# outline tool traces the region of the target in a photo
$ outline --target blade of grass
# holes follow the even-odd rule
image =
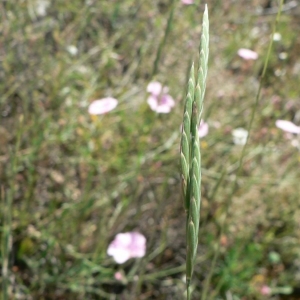
[[[162,52],[167,40],[169,34],[171,30],[173,19],[175,7],[176,0],[171,0],[171,7],[169,15],[167,22],[167,25],[165,31],[164,36],[160,43],[157,51],[153,69],[151,77],[154,77],[158,72],[158,67]]]
[[[2,235],[1,247],[2,253],[2,299],[5,300],[9,299],[9,276],[10,278],[9,270],[9,266],[10,256],[12,248],[12,217],[13,201],[15,189],[15,176],[17,172],[18,154],[20,147],[21,137],[22,133],[23,117],[22,115],[19,120],[19,124],[17,134],[15,148],[12,153],[11,162],[11,172],[9,175],[9,188],[7,192],[4,186],[1,186],[1,200],[3,200],[3,205],[2,220],[3,218]]]

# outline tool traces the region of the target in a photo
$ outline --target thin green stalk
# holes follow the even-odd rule
[[[188,285],[187,290],[187,298],[188,300],[191,299],[191,287],[192,286]]]
[[[151,78],[152,77],[155,76],[158,72],[158,67],[162,52],[163,48],[165,45],[169,34],[171,30],[173,19],[175,7],[175,0],[171,0],[171,7],[169,15],[167,22],[167,25],[165,31],[164,36],[160,43],[157,51],[153,69]]]
[[[17,135],[15,148],[12,154],[11,165],[11,172],[9,175],[9,189],[6,193],[5,187],[1,185],[1,200],[3,200],[3,211],[2,216],[3,220],[2,235],[1,247],[2,253],[2,300],[9,300],[9,264],[10,256],[12,245],[12,211],[14,194],[15,188],[14,189],[15,184],[14,182],[17,171],[17,167],[18,153],[20,146],[22,128],[23,116],[20,117]]]
[[[2,230],[1,253],[2,251],[2,298],[3,300],[7,300],[8,298],[9,279],[8,272],[9,255],[11,242],[11,216],[9,208],[8,197],[6,197],[4,186],[1,186],[1,203],[3,200],[3,206],[2,217],[3,221]]]
[[[257,92],[251,113],[250,120],[247,127],[248,133],[247,139],[244,145],[238,162],[238,166],[235,179],[232,186],[231,192],[228,198],[228,200],[225,206],[225,214],[221,224],[220,237],[224,234],[225,230],[225,226],[229,211],[232,201],[233,197],[236,192],[237,188],[237,180],[242,170],[243,163],[246,153],[246,145],[247,147],[249,137],[257,110],[264,81],[266,72],[268,65],[273,44],[273,36],[276,31],[282,10],[283,0],[280,0],[279,7],[275,20],[272,27],[272,34],[268,48],[267,55],[265,60],[261,77],[259,83],[258,91]],[[219,238],[217,250],[215,251],[210,271],[205,282],[201,300],[211,299],[211,297],[208,297],[208,292],[212,276],[214,272],[216,264],[220,254],[220,240]]]

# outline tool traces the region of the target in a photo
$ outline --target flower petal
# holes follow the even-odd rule
[[[242,48],[237,51],[239,52],[237,52],[240,57],[246,60],[256,60],[258,58],[258,54],[256,52],[249,49]]]
[[[160,94],[162,91],[162,84],[160,82],[154,81],[155,82],[150,82],[147,87],[147,92],[151,93],[152,95],[156,96],[160,95]]]
[[[271,288],[269,286],[265,285],[263,285],[260,290],[260,293],[263,295],[270,295],[272,292]]]
[[[114,274],[114,278],[119,281],[122,281],[124,277],[122,273],[119,271]]]
[[[200,125],[198,129],[198,133],[200,138],[201,138],[207,135],[209,130],[209,127],[207,123],[202,120],[201,119]]]
[[[239,145],[245,145],[247,140],[248,135],[248,131],[242,128],[237,128],[232,131],[233,140],[234,144]]]
[[[118,102],[115,98],[109,97],[101,99],[97,100],[96,100],[91,103],[88,108],[88,112],[93,115],[99,115],[104,114],[112,110],[117,106]]]
[[[175,102],[173,98],[169,95],[167,94],[163,94],[165,95],[162,95],[160,102],[162,105],[166,105],[170,107],[174,107],[175,106]]]
[[[158,113],[166,113],[164,114],[169,113],[171,112],[171,107],[166,105],[159,105],[156,109],[155,111]]]
[[[131,240],[132,238],[131,247],[131,257],[142,257],[145,255],[146,249],[146,238],[141,234],[137,232],[131,232]]]
[[[285,131],[286,132],[297,134],[300,134],[300,127],[289,121],[283,120],[277,120],[276,122],[276,126],[281,129]]]
[[[116,263],[121,264],[125,262],[131,258],[131,254],[130,251],[121,248],[121,249],[114,248],[109,250],[111,251],[107,253],[113,257],[116,262]]]
[[[194,0],[181,0],[181,3],[185,5],[189,5],[194,3]]]
[[[156,107],[154,107],[151,109],[155,111],[158,113],[170,113],[172,107],[174,107],[175,103],[174,99],[169,95],[167,94],[161,96],[160,99],[156,99],[157,103]]]
[[[157,110],[158,102],[157,97],[153,96],[149,96],[147,100],[147,102],[152,110],[155,111]]]
[[[107,250],[107,254],[113,257],[117,263],[121,264],[127,261],[128,259],[136,257],[144,257],[146,250],[146,238],[142,234],[135,232],[129,232],[125,233],[121,233],[117,234],[114,240],[110,244]]]

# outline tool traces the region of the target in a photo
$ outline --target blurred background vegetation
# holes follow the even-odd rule
[[[156,76],[151,77],[158,47],[163,38],[172,2],[168,0],[143,1],[137,0],[110,1],[82,0],[65,1],[20,0],[0,2],[0,112],[1,250],[1,266],[9,273],[1,275],[2,289],[7,289],[7,299],[185,299],[185,216],[182,203],[179,170],[179,141],[187,74],[191,60],[197,57],[204,3],[196,0],[194,5],[183,5],[179,0],[175,2],[173,22],[159,61]],[[209,133],[201,140],[203,172],[201,217],[198,256],[193,285],[195,299],[200,299],[204,285],[208,283],[208,299],[300,299],[300,153],[282,131],[275,126],[276,119],[285,119],[300,125],[300,4],[296,1],[285,1],[270,59],[241,174],[237,179],[237,189],[231,198],[232,188],[242,147],[233,143],[232,130],[239,127],[247,129],[278,7],[277,1],[254,0],[250,1],[208,1],[210,17],[210,56],[206,97],[203,118],[209,125]],[[132,259],[119,266],[106,253],[108,245],[117,233],[136,230],[147,237],[147,253],[143,259]],[[146,89],[149,81],[158,80],[168,87],[176,105],[169,114],[157,114],[148,107]],[[95,118],[88,114],[87,107],[93,100],[108,96],[118,99],[119,106],[110,113]],[[259,54],[257,61],[245,61],[236,54],[239,48],[250,48]],[[213,270],[211,264],[219,244],[220,254]],[[122,281],[115,278],[115,272],[122,272]],[[224,226],[223,221],[227,208],[229,213]],[[264,295],[264,287],[269,287],[272,291]],[[210,269],[212,273],[211,281],[207,281]]]

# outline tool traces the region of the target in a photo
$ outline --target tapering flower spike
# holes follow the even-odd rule
[[[185,104],[182,129],[180,153],[181,165],[181,173],[184,201],[184,206],[187,216],[186,230],[187,232],[187,252],[186,267],[187,289],[187,300],[191,299],[190,283],[192,278],[196,255],[197,251],[200,215],[201,189],[201,158],[199,136],[199,129],[202,111],[206,85],[208,57],[209,51],[209,26],[207,4],[203,16],[201,43],[199,58],[199,66],[197,74],[197,79],[195,82],[194,68],[194,64],[192,64],[189,77],[187,93]]]

